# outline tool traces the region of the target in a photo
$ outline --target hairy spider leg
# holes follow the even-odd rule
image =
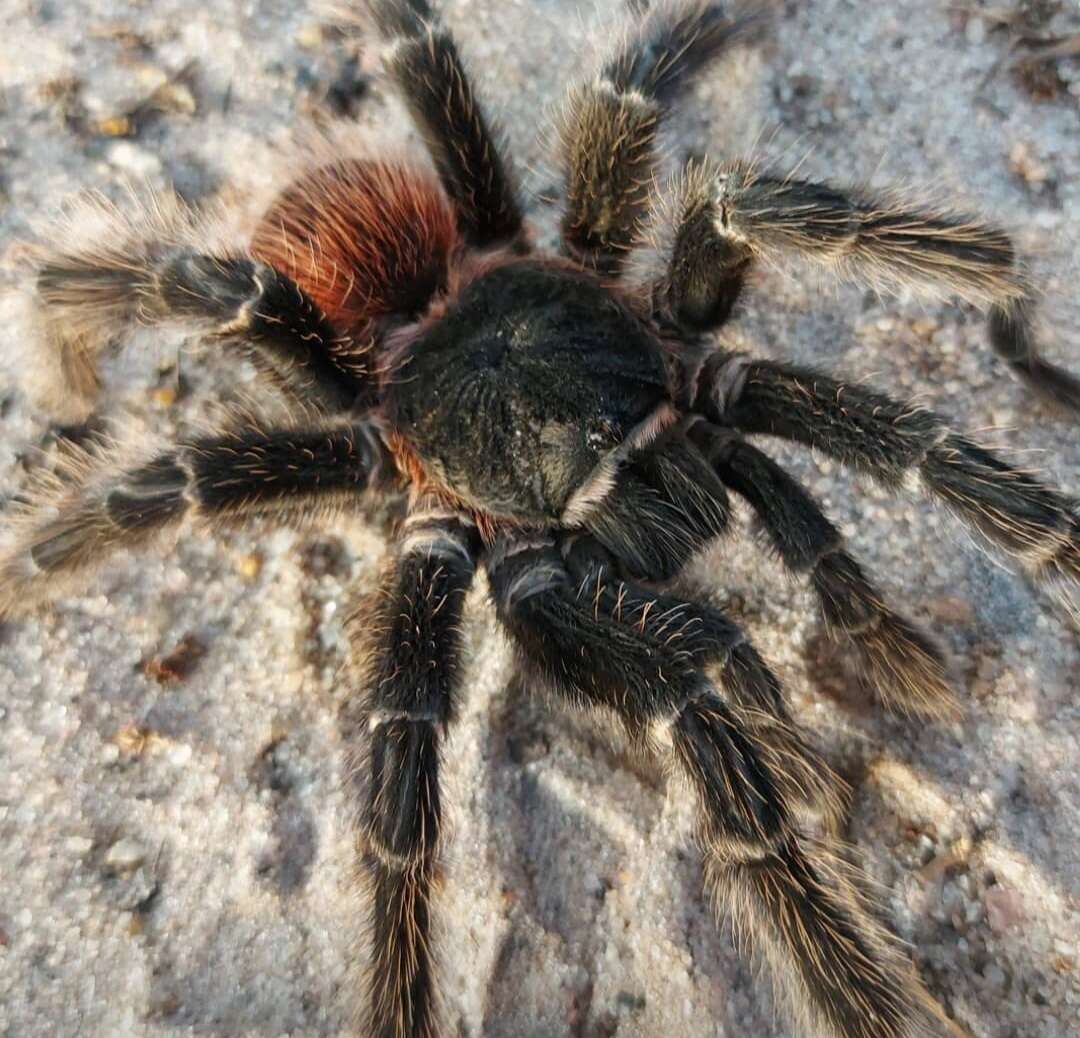
[[[453,721],[461,694],[462,614],[466,594],[472,582],[479,542],[472,524],[456,515],[421,508],[406,519],[399,547],[375,602],[358,610],[350,622],[355,644],[367,647],[354,685],[355,699],[346,706],[344,730],[350,745],[349,782],[358,811],[356,837],[369,916],[366,922],[371,951],[363,984],[367,993],[359,1032],[369,1038],[433,1038],[441,1033],[432,903],[439,884],[439,852],[445,826],[438,765],[446,730]]]
[[[588,535],[571,534],[559,544],[579,600],[593,603],[595,609],[663,641],[665,650],[673,650],[682,662],[690,662],[702,672],[718,667],[726,706],[763,759],[774,764],[776,781],[788,805],[825,824],[827,832],[837,831],[849,796],[846,786],[810,745],[788,710],[781,684],[739,627],[716,608],[689,602],[619,576],[624,561]]]
[[[640,238],[661,157],[658,136],[664,117],[698,70],[755,32],[764,21],[762,9],[748,6],[729,15],[730,5],[697,1],[662,5],[635,21],[621,46],[601,65],[592,78],[571,88],[557,117],[558,157],[563,174],[562,240],[567,251],[594,268],[615,274]]]
[[[1016,374],[1043,396],[1080,413],[1080,379],[1040,358],[1031,328],[1034,306],[1030,281],[1018,262],[1012,241],[1003,231],[965,214],[914,205],[899,192],[839,188],[770,173],[751,162],[705,162],[687,166],[668,205],[672,225],[657,232],[668,239],[667,268],[653,292],[668,317],[690,334],[709,330],[726,321],[751,261],[777,262],[790,254],[825,267],[842,278],[881,291],[913,290],[932,296],[957,296],[989,312],[990,343]]]
[[[521,237],[523,220],[512,171],[489,120],[476,97],[451,34],[444,29],[426,0],[370,0],[369,6],[383,34],[392,44],[385,65],[423,136],[444,187],[456,210],[459,232],[470,246],[481,248],[513,242]]]
[[[839,381],[810,369],[719,353],[706,362],[699,385],[696,409],[711,421],[747,433],[763,433],[805,444],[866,474],[893,490],[915,485],[930,493],[994,546],[1020,559],[1052,592],[1073,618],[1080,618],[1077,589],[1080,584],[1080,507],[1076,501],[1005,461],[968,438],[952,432],[941,418],[924,408],[896,400],[859,385]]]
[[[58,245],[42,250],[36,277],[37,294],[44,310],[49,337],[58,354],[69,387],[90,404],[98,390],[97,359],[102,347],[133,324],[184,323],[239,347],[290,391],[326,411],[347,410],[366,388],[342,357],[344,341],[321,307],[290,278],[248,254],[209,255],[200,249],[205,222],[175,198],[160,196],[131,205],[125,213],[100,200],[86,199],[69,215],[70,236]]]
[[[632,452],[619,467],[604,495],[590,505],[580,524],[616,558],[621,569],[633,578],[655,582],[668,582],[679,575],[693,555],[722,535],[729,521],[728,499],[724,487],[702,455],[677,427],[645,449]]]
[[[366,420],[350,424],[328,424],[320,429],[278,430],[249,427],[231,434],[179,442],[133,460],[130,445],[105,445],[94,451],[70,448],[58,472],[41,476],[12,520],[13,542],[0,556],[0,616],[28,611],[76,584],[114,550],[142,547],[189,521],[213,527],[265,517],[287,525],[309,525],[362,504],[360,494],[393,470],[376,429]]]
[[[805,489],[768,456],[730,431],[700,422],[689,433],[713,464],[722,482],[746,500],[756,514],[769,541],[781,562],[792,574],[807,575],[819,599],[826,626],[833,637],[845,639],[857,649],[871,686],[888,710],[931,717],[954,717],[958,708],[950,688],[943,653],[927,633],[889,607],[884,598],[845,547],[844,538]]]
[[[939,1012],[894,939],[876,921],[855,886],[856,870],[842,864],[827,844],[805,837],[794,820],[792,800],[800,781],[817,762],[803,756],[798,771],[758,729],[743,727],[732,704],[762,696],[737,689],[749,677],[776,693],[775,679],[765,675],[756,654],[742,654],[743,670],[730,664],[743,640],[728,621],[709,623],[704,609],[608,579],[602,570],[589,579],[572,581],[554,544],[519,539],[499,546],[486,563],[498,615],[527,663],[573,706],[614,714],[637,744],[662,755],[699,803],[698,834],[706,859],[706,883],[719,911],[730,912],[739,930],[772,964],[780,997],[790,1000],[797,1018],[836,1038],[900,1038]],[[720,687],[713,686],[702,671],[706,661],[720,667]]]

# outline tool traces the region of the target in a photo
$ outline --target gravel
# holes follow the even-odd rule
[[[109,558],[90,587],[43,614],[0,626],[0,1036],[15,1036],[344,1035],[357,918],[340,776],[341,618],[354,594],[371,588],[387,548],[385,524],[374,519],[314,534],[260,529],[218,537],[186,532],[173,549]],[[838,653],[823,641],[810,596],[757,551],[746,527],[704,557],[691,582],[737,617],[784,679],[796,711],[856,790],[847,836],[861,848],[890,920],[912,949],[929,986],[961,1027],[980,1038],[1060,1038],[1080,1032],[1080,652],[1076,637],[1035,589],[979,550],[950,518],[918,499],[891,498],[820,459],[780,446],[773,453],[809,484],[895,599],[949,646],[967,713],[957,724],[925,725],[889,719],[867,706]],[[464,1036],[793,1036],[773,1015],[770,992],[700,901],[700,861],[689,840],[690,806],[581,719],[550,712],[518,679],[480,586],[470,598],[468,696],[446,763],[454,823],[442,901],[449,1032]],[[1011,27],[999,17],[1013,5],[817,1],[780,4],[774,38],[704,78],[670,132],[673,155],[763,153],[815,177],[929,188],[998,219],[1013,232],[1045,294],[1042,328],[1048,354],[1078,369],[1080,313],[1080,63],[1074,58],[1013,70],[1017,38],[1080,32],[1075,3],[1027,3]],[[389,138],[409,131],[384,89],[305,5],[269,0],[202,5],[186,0],[0,0],[0,287],[11,288],[33,226],[81,188],[120,197],[125,177],[175,185],[190,200],[254,198],[300,125],[336,104]],[[1080,492],[1077,427],[1011,382],[985,345],[983,321],[966,306],[881,298],[800,272],[764,274],[730,340],[762,354],[820,363],[925,402]],[[557,183],[534,131],[618,5],[547,0],[445,0],[444,8],[537,196]],[[217,391],[251,378],[208,357],[177,356],[178,336],[143,333],[107,365],[103,412],[128,412],[133,432],[177,433],[202,419]],[[54,452],[53,414],[42,405],[32,357],[39,347],[18,294],[0,295],[0,495],[9,499]],[[550,242],[555,208],[536,200],[530,214]]]

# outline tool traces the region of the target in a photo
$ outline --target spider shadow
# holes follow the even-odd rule
[[[495,750],[484,775],[483,804],[491,830],[502,833],[497,864],[511,925],[487,983],[482,1030],[483,1038],[611,1035],[610,1014],[593,1004],[594,967],[602,956],[607,937],[608,895],[636,852],[607,813],[621,811],[619,800],[649,800],[647,829],[660,817],[662,790],[658,777],[644,764],[620,752],[593,718],[576,714],[529,691],[522,676],[514,676],[490,715],[490,736]],[[572,992],[549,990],[551,981],[543,982],[545,1006],[538,1020],[534,1006],[523,1005],[522,990],[537,973],[536,963],[556,955],[560,971],[582,979]],[[615,996],[621,1007],[634,1007],[640,995],[629,990]],[[614,807],[605,792],[618,787]]]
[[[925,983],[950,1016],[981,1034],[1014,1038],[1018,999],[1025,1019],[1035,1018],[1052,967],[1040,950],[1056,944],[1052,904],[1068,905],[1075,895],[1067,883],[1069,847],[1061,845],[1060,834],[1070,830],[1069,809],[1044,772],[1011,745],[1004,720],[996,723],[971,694],[976,681],[962,682],[958,690],[965,713],[958,725],[913,722],[887,715],[842,663],[843,647],[822,651],[825,638],[811,641],[810,683],[824,699],[840,703],[847,720],[863,738],[845,739],[842,757],[826,754],[853,788],[853,798],[845,838],[852,842],[873,876],[895,887],[903,875],[905,909],[899,921]],[[1006,594],[981,597],[975,609],[978,625],[989,631],[1007,629],[1020,633],[1035,623],[1036,607],[1011,589]],[[1015,861],[1028,874],[1022,895],[996,872],[994,861]],[[995,924],[992,902],[1011,904],[1023,898],[1022,923]],[[1056,705],[1039,699],[1032,722],[1053,737]],[[964,654],[977,661],[984,644],[975,640]],[[973,790],[991,794],[986,807],[973,800]],[[884,913],[886,924],[895,929],[897,923]]]
[[[208,1036],[303,1034],[307,1036],[339,1035],[343,1029],[342,976],[304,966],[310,935],[341,931],[341,920],[311,912],[308,883],[327,863],[319,861],[326,835],[318,801],[337,777],[319,740],[316,716],[324,707],[301,691],[286,705],[267,700],[275,723],[270,741],[248,748],[235,729],[229,685],[256,689],[266,676],[254,655],[237,664],[229,654],[242,636],[226,618],[251,596],[248,589],[222,601],[216,615],[193,612],[192,596],[163,596],[154,580],[121,588],[123,614],[143,617],[141,659],[132,672],[130,657],[92,656],[86,687],[93,693],[78,698],[83,724],[107,745],[126,732],[146,745],[124,748],[118,760],[82,798],[78,808],[105,845],[140,826],[139,803],[157,803],[183,811],[193,806],[183,798],[175,801],[176,768],[165,759],[179,748],[191,751],[184,769],[214,773],[236,802],[260,801],[266,809],[265,825],[248,848],[214,842],[202,847],[170,825],[152,866],[147,865],[154,893],[130,910],[136,883],[126,875],[104,877],[100,892],[110,911],[131,910],[148,968],[145,1001],[148,1017],[163,1029]],[[177,551],[194,585],[204,584],[202,567],[220,565],[198,545],[183,543]],[[94,630],[94,620],[72,610],[62,622],[77,645],[81,629]],[[244,906],[228,893],[235,868],[251,875]],[[202,647],[190,667],[180,665],[174,646],[188,638]],[[252,910],[250,896],[274,900],[273,908]],[[218,900],[214,913],[198,905],[207,895]],[[229,745],[236,740],[245,752],[238,755]]]
[[[217,919],[213,930],[201,933],[199,944],[182,948],[174,958],[169,953],[170,941],[161,941],[148,1000],[152,1016],[165,1028],[188,1034],[227,1038],[240,1034],[277,1038],[284,1034],[301,1034],[308,1038],[328,1038],[342,1034],[342,985],[348,982],[347,971],[338,976],[304,968],[304,941],[297,942],[289,919],[270,919],[230,911]],[[304,931],[336,928],[335,919],[306,920]],[[242,964],[236,961],[235,948],[250,949]],[[289,948],[284,964],[279,949],[283,945]]]
[[[738,1033],[727,994],[736,986],[744,993],[753,987],[748,964],[739,957],[730,940],[717,930],[712,910],[704,901],[699,857],[692,847],[690,832],[670,843],[664,818],[669,792],[659,766],[625,751],[599,720],[572,712],[527,690],[523,678],[515,677],[491,717],[491,738],[497,749],[485,775],[484,806],[491,829],[506,835],[497,864],[509,907],[509,932],[499,949],[487,984],[482,1038],[526,1035],[530,1038],[608,1038],[621,1033],[647,1033],[640,1017],[653,984],[632,969],[613,993],[609,946],[622,941],[624,924],[619,916],[630,896],[619,885],[638,883],[654,855],[673,858],[678,889],[659,910],[660,919],[672,922],[668,938],[689,950],[693,972],[708,976],[713,997],[709,1017],[727,1023],[723,1033]],[[539,1019],[534,1002],[522,992],[535,986],[536,964],[554,955],[559,967],[542,971],[548,978],[557,973],[580,979],[571,993],[553,990],[550,979],[543,981],[546,1003]],[[753,1016],[759,1035],[772,1038],[769,1018],[744,998],[739,1005],[739,1020]]]

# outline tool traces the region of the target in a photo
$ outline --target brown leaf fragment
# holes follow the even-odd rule
[[[112,739],[122,753],[132,756],[141,756],[146,753],[150,753],[167,744],[168,740],[152,729],[131,723],[120,728]]]
[[[167,656],[154,656],[142,663],[142,672],[162,684],[175,684],[187,678],[207,652],[205,645],[194,635],[186,635]]]

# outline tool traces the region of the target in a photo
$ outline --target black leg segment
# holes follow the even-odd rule
[[[457,209],[460,230],[468,243],[479,248],[516,241],[522,233],[522,213],[510,167],[474,92],[452,37],[440,26],[436,14],[425,0],[372,0],[370,4],[383,35],[394,44],[386,64],[426,142],[447,193]]]
[[[92,357],[104,339],[135,323],[184,322],[245,349],[291,391],[303,393],[306,402],[325,411],[338,412],[371,402],[372,387],[362,380],[336,354],[343,344],[341,337],[310,298],[287,277],[267,265],[245,257],[221,257],[151,241],[137,241],[115,250],[55,251],[38,267],[37,293],[52,324],[66,369],[75,374],[76,389],[87,393],[97,387]]]
[[[956,710],[940,649],[915,624],[893,611],[845,548],[843,538],[805,489],[763,453],[731,433],[700,423],[692,432],[712,461],[721,480],[750,504],[760,521],[767,537],[783,564],[794,573],[807,576],[818,595],[825,622],[834,636],[845,637],[855,646],[874,689],[888,709],[932,716],[952,716]]]
[[[763,433],[806,444],[874,478],[895,490],[919,484],[997,547],[1018,557],[1048,584],[1070,613],[1077,615],[1077,587],[1080,583],[1080,511],[1076,501],[965,437],[950,431],[941,418],[926,409],[896,400],[865,387],[839,381],[811,370],[729,354],[717,354],[703,367],[698,387],[696,410],[715,423],[747,433]]]

